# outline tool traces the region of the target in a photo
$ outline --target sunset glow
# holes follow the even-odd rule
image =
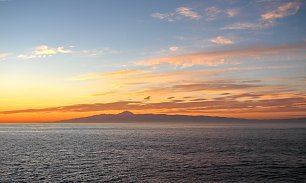
[[[289,118],[297,118],[306,117],[306,5],[305,1],[246,1],[242,0],[232,1],[174,1],[170,3],[162,1],[134,1],[64,0],[44,1],[0,0],[1,39],[0,44],[0,122],[46,122],[88,116],[98,114],[118,113],[127,110],[137,114],[152,113],[200,115],[260,119]]]

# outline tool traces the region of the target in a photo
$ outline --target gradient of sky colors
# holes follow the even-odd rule
[[[48,121],[71,118],[103,113],[116,113],[127,110],[137,113],[158,113],[200,115],[252,118],[287,118],[306,117],[306,2],[301,0],[260,0],[248,1],[244,0],[212,1],[177,0],[131,1],[107,0],[0,0],[0,122]]]

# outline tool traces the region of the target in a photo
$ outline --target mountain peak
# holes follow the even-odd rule
[[[135,115],[131,112],[129,111],[126,111],[119,113],[116,115],[124,116],[128,116]]]

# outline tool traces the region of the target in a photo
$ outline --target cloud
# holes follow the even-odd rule
[[[4,111],[0,112],[0,114],[6,114],[25,113],[31,113],[36,112],[34,113],[41,112],[85,112],[96,111],[111,110],[122,109],[127,108],[133,105],[140,103],[141,102],[125,101],[119,101],[121,102],[104,103],[86,104],[82,104],[70,105],[66,106],[54,107],[38,109],[30,109],[20,110],[8,111]]]
[[[222,37],[223,36],[220,36],[210,39],[211,42],[218,44],[225,45],[234,44],[234,41],[228,38]]]
[[[166,65],[164,64],[171,65],[185,67],[189,67],[195,65],[217,66],[219,65],[230,64],[230,62],[228,62],[221,56],[223,55],[216,55],[209,53],[208,54],[204,53],[198,53],[194,54],[182,55],[171,57],[165,57],[143,60],[135,62],[136,65],[150,66],[159,65]]]
[[[27,59],[40,58],[44,58],[48,56],[51,56],[57,54],[62,54],[71,53],[72,51],[63,47],[62,46],[53,48],[48,46],[49,45],[40,45],[35,48],[31,54],[19,54],[17,57],[21,59]]]
[[[1,53],[0,51],[0,61],[3,60],[5,60],[8,56],[10,54],[6,53]]]
[[[145,100],[150,100],[151,98],[151,96],[148,96],[143,99]]]
[[[189,70],[180,70],[173,72],[161,72],[130,75],[126,75],[119,77],[112,77],[108,78],[100,76],[94,77],[76,78],[80,80],[93,79],[105,79],[103,82],[105,87],[99,85],[97,87],[101,91],[88,95],[88,97],[93,97],[108,96],[112,95],[112,97],[121,96],[129,97],[132,96],[142,97],[144,98],[148,96],[159,95],[158,99],[162,95],[166,95],[170,96],[174,94],[178,95],[187,91],[191,93],[198,91],[205,91],[209,93],[219,91],[223,89],[230,90],[242,90],[250,88],[258,89],[260,83],[247,80],[239,81],[238,82],[222,80],[202,81],[205,77],[205,80],[214,77],[223,76],[228,73],[248,72],[257,70],[286,69],[290,67],[287,65],[280,65],[276,66],[252,67],[238,67],[230,68]]]
[[[276,25],[278,23],[274,22],[258,21],[260,22],[241,22],[230,24],[220,29],[225,30],[243,30],[248,29],[252,30],[267,29],[272,27]]]
[[[205,90],[216,91],[223,91],[234,90],[245,89],[250,88],[261,87],[261,85],[247,84],[234,83],[227,81],[209,81],[211,82],[206,82],[187,84],[179,85],[175,85],[170,88],[174,90],[174,91],[178,90],[179,91],[201,91]]]
[[[47,55],[40,56],[42,55],[36,55],[32,54],[32,55],[21,54],[17,56],[18,58],[22,59],[26,59],[41,58],[45,58],[46,56]]]
[[[201,17],[197,12],[190,8],[186,7],[180,7],[176,9],[175,12],[167,13],[162,13],[156,12],[158,13],[153,13],[151,16],[158,19],[163,20],[170,22],[171,22],[184,19],[197,20],[199,20]]]
[[[101,93],[97,93],[90,95],[93,96],[95,97],[108,95],[116,93],[118,91],[113,90],[111,91],[109,91]]]
[[[67,50],[63,47],[52,48],[47,45],[43,45],[36,47],[36,49],[34,51],[35,55],[52,55],[60,53],[70,53],[71,51],[72,50]]]
[[[183,70],[179,70],[168,72],[163,72],[149,73],[134,75],[128,75],[124,77],[119,77],[109,78],[111,79],[103,82],[108,86],[99,95],[93,94],[96,96],[100,96],[119,93],[122,94],[128,91],[138,92],[146,91],[140,96],[146,97],[144,96],[153,95],[157,92],[151,92],[145,89],[158,88],[162,86],[167,87],[174,85],[189,83],[199,83],[203,78],[208,79],[212,77],[216,77],[223,76],[227,74],[242,72],[242,73],[259,70],[286,69],[296,67],[300,67],[300,65],[291,65],[288,64],[284,65],[277,65],[275,66],[269,65],[258,67],[241,67],[219,68],[215,69]],[[109,93],[111,86],[113,92]],[[169,92],[171,96],[174,92]],[[241,83],[245,85],[245,82]],[[115,84],[115,86],[112,85]]]
[[[267,13],[261,14],[261,19],[260,19],[255,22],[240,22],[231,24],[226,26],[220,29],[227,30],[243,30],[247,29],[252,30],[269,29],[278,24],[275,20],[280,19],[297,13],[301,5],[301,3],[297,1],[290,1],[292,2],[285,3],[277,7],[277,9]],[[230,14],[227,15],[231,15],[231,12]]]
[[[212,7],[206,8],[205,10],[206,20],[213,20],[215,19],[223,13],[223,10],[220,9],[214,6]]]
[[[106,78],[123,77],[130,75],[137,75],[147,73],[151,71],[145,70],[123,70],[121,71],[117,71],[113,72],[103,73],[90,74],[78,76],[74,78],[71,79],[74,80],[88,80],[93,79]]]
[[[207,81],[192,83],[182,84],[178,84],[167,87],[155,87],[149,88],[139,92],[147,94],[151,93],[155,94],[160,93],[171,93],[186,92],[190,92],[190,93],[198,91],[205,91],[214,92],[219,91],[226,92],[236,90],[242,90],[263,87],[263,85],[261,85],[257,84],[240,82],[228,80],[217,80],[213,81]]]
[[[237,16],[238,12],[239,12],[237,8],[229,9],[224,10],[214,6],[208,8],[206,8],[203,16],[197,12],[190,8],[186,7],[181,7],[177,8],[174,12],[165,13],[161,13],[157,12],[152,14],[151,17],[170,22],[186,19],[193,20],[197,20],[202,19],[204,15],[205,20],[210,21],[214,20],[218,18],[230,17],[234,17]]]
[[[237,71],[248,71],[263,70],[282,69],[286,69],[291,68],[298,67],[301,65],[269,65],[265,66],[261,66],[243,67],[232,67],[216,69],[204,69],[196,71],[193,72],[200,74],[207,73],[220,73],[229,72],[233,72],[237,73]]]
[[[151,66],[158,65],[162,65],[166,64],[171,65],[186,67],[197,65],[215,66],[227,64],[239,64],[238,60],[242,58],[258,58],[259,56],[263,56],[267,55],[271,56],[271,54],[281,53],[288,52],[296,50],[306,50],[306,44],[297,44],[295,45],[278,46],[272,47],[261,47],[247,48],[231,50],[221,51],[205,52],[201,52],[189,54],[180,55],[171,57],[163,57],[150,59],[146,60],[142,60],[135,62],[136,65]]]
[[[172,46],[174,47],[169,47],[169,50],[172,52],[176,52],[179,48],[180,47]]]
[[[180,7],[176,9],[177,14],[187,17],[191,19],[197,20],[201,18],[201,17],[198,13],[194,11],[190,8],[186,7]]]
[[[281,5],[275,10],[266,13],[261,15],[262,20],[269,21],[274,21],[272,20],[283,18],[288,16],[293,15],[297,13],[301,5],[301,3],[296,1],[295,2],[293,1],[294,2],[289,2]]]
[[[111,54],[115,54],[119,53],[119,51],[106,47],[104,48],[98,49],[82,50],[82,53],[88,56],[95,56],[102,55]]]
[[[227,17],[231,18],[237,16],[239,11],[240,10],[236,8],[230,9],[221,9],[217,7],[213,6],[212,7],[206,8],[205,11],[205,18],[207,21],[211,21],[219,18],[223,18]]]
[[[5,111],[0,111],[0,114],[36,113],[66,112],[90,112],[113,111],[115,110],[120,111],[124,110],[139,111],[142,113],[147,113],[153,111],[168,113],[172,113],[175,108],[176,112],[182,113],[183,111],[196,114],[200,113],[213,115],[217,113],[223,116],[231,116],[238,113],[241,116],[249,113],[255,115],[259,112],[261,116],[267,113],[271,116],[274,114],[283,113],[301,113],[305,114],[305,107],[306,99],[303,97],[298,97],[293,94],[290,94],[286,97],[276,97],[269,99],[261,99],[260,96],[264,96],[263,94],[259,95],[253,94],[248,94],[246,95],[236,96],[232,98],[225,98],[221,100],[208,100],[201,98],[190,101],[178,100],[162,102],[152,102],[130,101],[124,101],[105,103],[81,104],[37,109],[29,109]],[[241,100],[241,98],[249,98],[246,100]]]
[[[228,9],[227,8],[226,13],[228,16],[229,17],[236,17],[238,15],[239,11],[238,9]]]
[[[164,13],[166,14],[158,13],[154,13],[151,15],[154,19],[155,18],[162,20],[169,21],[170,22],[174,21],[174,13]]]

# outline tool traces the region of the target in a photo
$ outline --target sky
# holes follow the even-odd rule
[[[298,0],[227,0],[198,1],[194,0],[156,0],[152,1],[132,0],[128,1],[108,0],[0,0],[0,122],[43,122],[108,113],[117,113],[127,110],[136,113],[154,113],[220,116],[256,119],[295,118],[306,117],[306,1]]]

